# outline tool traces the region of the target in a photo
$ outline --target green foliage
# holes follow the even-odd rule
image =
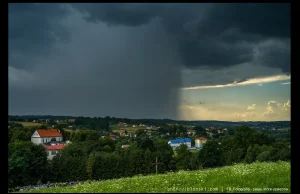
[[[271,160],[269,159],[270,157],[270,152],[268,151],[264,151],[262,152],[258,155],[256,159],[261,162],[265,162]]]
[[[205,168],[215,167],[223,165],[222,154],[222,150],[221,152],[220,146],[217,141],[212,139],[213,140],[208,140],[203,146],[201,150],[199,152],[199,162],[202,167]]]
[[[39,180],[43,180],[45,175],[47,171],[47,158],[46,153],[42,145],[35,145],[30,142],[20,141],[16,141],[8,144],[8,171],[9,187],[27,185],[32,184],[36,184]]]

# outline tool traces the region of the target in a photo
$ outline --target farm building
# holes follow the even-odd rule
[[[177,148],[180,144],[186,144],[188,148],[191,148],[191,138],[184,138],[180,139],[171,140],[167,143],[173,148]]]
[[[196,138],[195,141],[195,147],[201,149],[204,143],[206,143],[207,139],[204,137],[198,137],[200,138]]]

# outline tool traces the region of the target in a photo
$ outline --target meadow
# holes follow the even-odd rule
[[[171,172],[164,174],[143,176],[141,175],[130,178],[124,178],[112,180],[100,181],[102,182],[86,181],[85,183],[72,186],[57,187],[44,189],[27,191],[32,193],[39,192],[45,193],[48,192],[82,193],[89,192],[105,193],[122,192],[172,192],[170,193],[179,192],[202,192],[206,193],[210,192],[227,193],[247,193],[251,192],[256,193],[264,193],[268,192],[273,193],[290,193],[290,163],[279,161],[277,162],[257,162],[250,164],[246,164],[242,163],[231,166],[194,171],[187,171]]]
[[[30,127],[39,126],[43,125],[41,123],[29,122],[15,122],[21,124],[25,127]]]
[[[118,132],[125,131],[125,129],[128,133],[132,133],[132,134],[136,132],[139,129],[147,129],[147,127],[146,126],[142,126],[132,127],[133,126],[128,124],[127,126],[109,125],[111,126],[109,126],[112,131],[114,132]]]

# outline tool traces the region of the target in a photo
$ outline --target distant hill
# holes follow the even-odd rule
[[[283,127],[290,127],[290,121],[276,121],[272,122],[260,121],[243,121],[239,122],[223,121],[208,120],[198,121],[186,121],[182,120],[162,119],[125,119],[127,120],[148,124],[179,124],[197,126],[205,126],[226,127],[235,127],[243,125],[248,125],[246,126],[253,127],[251,126],[258,127],[263,126],[270,127],[274,126],[282,128]],[[8,116],[9,121],[25,121],[29,119],[46,119],[61,120],[73,118],[77,118],[79,117],[69,116],[62,116],[42,115],[10,115]],[[124,120],[124,118],[117,118],[111,117],[117,120]],[[102,117],[105,118],[107,117]]]

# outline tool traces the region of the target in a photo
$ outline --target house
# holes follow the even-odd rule
[[[68,119],[68,122],[73,123],[75,122],[75,119]]]
[[[40,144],[44,145],[44,147],[47,153],[47,158],[51,160],[52,158],[64,148],[64,146],[72,142],[69,141],[63,142],[63,137],[59,129],[37,129],[33,134],[31,138],[32,143],[36,144]]]
[[[219,130],[216,131],[219,133],[221,133],[221,131]]]
[[[138,125],[132,125],[132,127],[136,127]]]
[[[181,139],[169,140],[168,144],[173,148],[173,149],[178,147],[179,146],[181,145],[179,144],[186,144],[188,148],[191,148],[191,138],[183,138]]]
[[[206,134],[208,134],[211,138],[213,135],[213,133],[211,132],[206,132]]]
[[[200,138],[196,138],[195,141],[195,147],[201,149],[204,143],[206,143],[207,139],[204,137],[198,137]]]
[[[56,145],[44,146],[47,153],[47,158],[50,160],[58,153],[63,149],[65,145],[63,144],[58,144]]]
[[[123,148],[128,148],[130,146],[126,144],[121,146]]]
[[[196,134],[196,131],[194,130],[189,130],[188,128],[187,133],[188,135],[192,135]]]
[[[36,130],[35,130],[31,138],[31,142],[33,142],[35,144],[43,144],[49,142],[63,141],[63,137],[59,129],[38,129]]]
[[[116,140],[116,136],[115,135],[111,135],[108,137],[112,140]]]

